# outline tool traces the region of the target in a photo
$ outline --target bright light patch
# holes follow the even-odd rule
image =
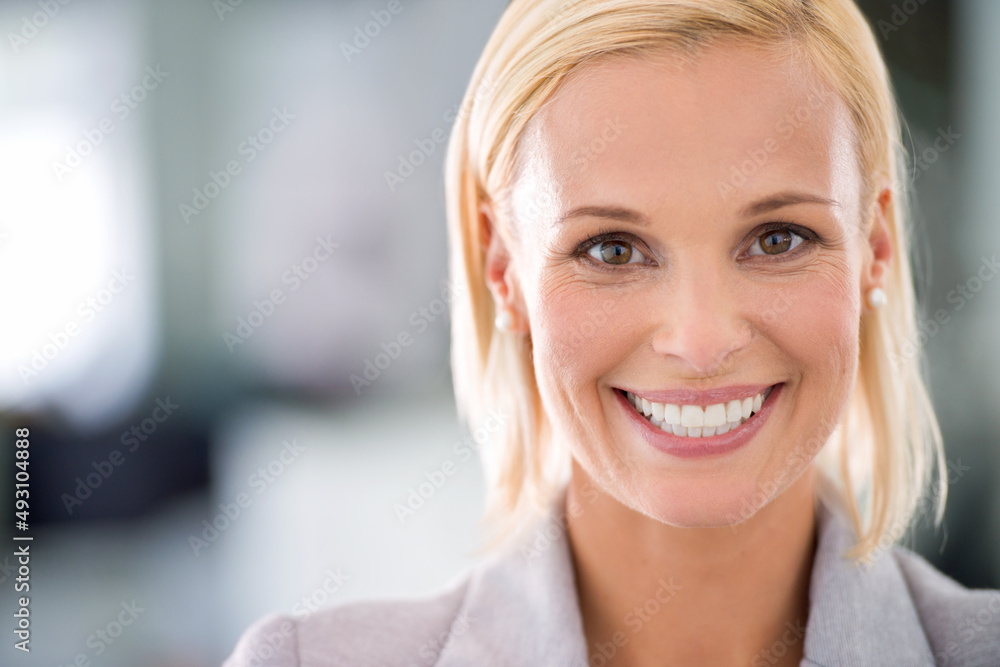
[[[3,343],[0,347],[0,406],[28,409],[74,381],[101,349],[101,330],[114,319],[115,298],[124,301],[129,285],[105,305],[100,303],[116,269],[126,268],[112,265],[112,258],[126,256],[114,231],[117,223],[108,153],[98,148],[85,158],[85,165],[60,179],[53,170],[53,163],[64,158],[68,146],[80,140],[79,127],[84,125],[65,116],[31,114],[0,119],[0,307],[4,314]],[[101,311],[86,305],[91,298]]]

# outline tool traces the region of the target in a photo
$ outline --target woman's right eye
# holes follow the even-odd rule
[[[586,251],[589,256],[602,263],[612,265],[621,265],[635,263],[645,263],[646,257],[630,243],[620,239],[611,240],[596,240]]]

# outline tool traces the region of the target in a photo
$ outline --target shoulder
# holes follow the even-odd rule
[[[224,663],[222,667],[261,667],[265,665],[272,667],[290,667],[299,665],[297,649],[298,644],[296,621],[290,617],[277,614],[273,614],[259,620],[246,630],[240,638],[233,652]]]
[[[939,665],[996,665],[1000,653],[1000,590],[975,590],[966,588],[936,569],[922,557],[904,548],[896,548],[891,551],[906,582],[921,622]]]
[[[819,536],[811,580],[809,617],[805,640],[805,654],[811,661],[803,664],[831,665],[836,664],[935,664],[939,667],[998,667],[1000,652],[1000,591],[967,589],[937,570],[920,556],[898,545],[878,552],[878,556],[862,563],[849,556],[851,547],[857,543],[856,533],[838,501],[822,497],[819,507]]]
[[[461,608],[469,583],[470,575],[464,574],[437,594],[421,598],[369,601],[349,603],[303,616],[271,615],[259,620],[245,632],[223,667],[297,667],[301,665],[376,667],[395,665],[433,665],[449,637],[463,632]]]

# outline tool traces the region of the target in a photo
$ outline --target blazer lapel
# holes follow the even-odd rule
[[[566,534],[562,494],[555,505],[559,510],[524,532],[497,557],[473,572],[465,602],[459,615],[467,625],[467,630],[461,634],[454,632],[436,664],[440,667],[465,667],[472,665],[507,667],[526,665],[550,665],[562,667],[588,667],[587,651],[578,604],[572,561]]]
[[[437,667],[548,665],[564,667],[588,667],[588,655],[576,593],[573,564],[565,528],[564,494],[559,495],[552,514],[508,544],[501,552],[473,570],[463,605],[448,633]],[[902,572],[891,552],[882,554],[870,567],[857,566],[843,554],[854,544],[850,524],[829,504],[817,501],[818,539],[810,585],[810,609],[804,644],[803,666],[934,665],[934,659]]]
[[[819,665],[826,667],[837,665],[934,665],[933,655],[902,572],[891,552],[884,553],[869,566],[858,566],[843,554],[853,545],[853,529],[833,506],[819,502],[818,507],[819,537],[810,584],[810,608],[805,637],[803,665]]]

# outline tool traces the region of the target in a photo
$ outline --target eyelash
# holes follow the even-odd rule
[[[634,236],[607,228],[601,227],[596,235],[582,242],[572,253],[573,257],[584,258],[589,261],[595,266],[600,269],[614,271],[621,270],[622,267],[598,261],[589,256],[589,251],[594,247],[602,243],[612,241],[627,244],[632,246],[649,259],[649,253],[641,248],[637,248],[637,244]]]
[[[755,244],[759,244],[760,238],[772,231],[779,230],[785,230],[800,237],[802,241],[793,249],[788,252],[777,255],[770,255],[776,262],[796,257],[807,249],[802,247],[824,242],[822,238],[813,231],[790,222],[777,219],[756,230],[751,237]],[[767,257],[766,252],[763,256]],[[758,257],[763,255],[754,255]]]
[[[778,219],[763,225],[750,236],[754,244],[759,244],[761,237],[775,230],[786,230],[800,237],[802,241],[790,251],[776,255],[754,255],[751,257],[773,257],[772,261],[782,261],[786,258],[796,257],[806,250],[802,247],[824,242],[822,238],[813,231],[793,223]],[[597,261],[589,257],[589,251],[601,243],[612,241],[629,244],[634,248],[638,245],[632,235],[601,227],[595,236],[589,238],[580,244],[572,254],[580,258],[586,257],[597,267],[606,270],[616,271],[627,265],[618,266]],[[649,252],[640,248],[636,248],[644,255],[649,259]]]

